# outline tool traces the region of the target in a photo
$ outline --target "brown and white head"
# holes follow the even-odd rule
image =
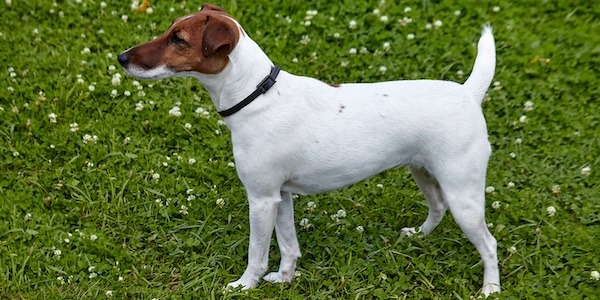
[[[121,53],[118,57],[119,62],[127,72],[136,77],[150,79],[158,79],[177,76],[185,76],[197,74],[217,74],[223,70],[229,62],[229,55],[236,46],[243,32],[235,20],[219,7],[205,3],[199,12],[182,17],[174,20],[166,32],[155,39]]]

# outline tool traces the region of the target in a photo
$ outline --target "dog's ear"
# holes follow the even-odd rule
[[[236,41],[235,42],[236,36],[231,25],[217,18],[207,16],[205,27],[202,38],[202,52],[205,58],[216,54],[227,55],[232,51]]]
[[[202,4],[201,10],[211,10],[224,12],[224,10],[218,6],[217,6],[213,4],[207,3],[203,3],[205,4]]]

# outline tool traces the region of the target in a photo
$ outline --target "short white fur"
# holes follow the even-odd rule
[[[490,149],[481,103],[493,77],[495,66],[495,46],[491,28],[486,25],[478,44],[478,51],[472,73],[464,84],[434,80],[396,81],[364,84],[356,83],[334,87],[313,78],[298,76],[282,71],[271,90],[237,113],[224,119],[232,134],[233,150],[238,175],[247,192],[250,215],[250,236],[247,268],[241,277],[227,286],[253,288],[267,271],[269,245],[274,229],[281,254],[280,269],[263,277],[270,282],[289,282],[293,279],[297,260],[301,255],[295,229],[292,194],[314,194],[346,186],[397,166],[408,166],[428,202],[429,212],[425,222],[419,227],[402,228],[401,232],[408,235],[420,232],[426,236],[437,226],[448,208],[469,240],[473,243],[482,258],[484,270],[482,293],[486,295],[500,291],[496,241],[487,228],[485,220],[485,178]],[[143,70],[134,66],[128,71],[133,75],[145,78],[162,78],[168,76],[193,76],[203,83],[218,111],[230,108],[250,94],[269,72],[273,63],[235,21],[241,36],[230,55],[228,64],[219,74],[202,74],[195,72],[176,74],[167,69]]]

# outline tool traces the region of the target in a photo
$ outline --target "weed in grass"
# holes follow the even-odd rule
[[[3,1],[0,7],[0,297],[9,299],[188,298],[366,298],[468,298],[477,294],[482,275],[479,257],[449,216],[427,239],[401,237],[398,229],[422,223],[426,214],[425,202],[406,171],[394,170],[337,192],[296,199],[296,219],[303,254],[295,281],[288,285],[261,284],[256,290],[222,295],[222,286],[243,272],[247,244],[248,224],[244,190],[236,177],[228,131],[212,107],[205,91],[193,79],[173,79],[156,82],[137,81],[123,74],[116,60],[117,53],[160,34],[177,17],[198,10],[200,2],[152,1],[145,13],[136,12],[138,5],[111,0]],[[285,70],[334,83],[426,78],[465,81],[475,56],[475,44],[482,24],[493,24],[498,48],[497,74],[483,107],[494,152],[488,169],[487,222],[498,241],[504,299],[594,299],[599,288],[600,160],[598,85],[600,9],[590,1],[552,1],[531,3],[460,1],[355,2],[257,2],[227,1],[218,3],[239,20],[270,57]],[[271,267],[278,263],[278,254],[272,255]]]

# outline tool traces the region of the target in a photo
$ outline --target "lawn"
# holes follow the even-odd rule
[[[288,299],[468,299],[478,296],[483,274],[479,256],[448,214],[438,228],[425,238],[401,236],[400,228],[421,224],[427,215],[426,203],[406,169],[393,170],[342,190],[319,195],[295,197],[296,222],[302,254],[295,280],[290,285],[261,283],[255,290],[222,294],[223,287],[244,272],[249,230],[245,192],[236,176],[229,133],[199,82],[189,78],[154,81],[139,81],[125,74],[116,61],[117,54],[164,32],[174,18],[199,10],[200,1],[151,1],[151,9],[137,13],[135,2],[110,0],[3,0],[0,9],[0,299],[204,299],[215,298]],[[224,1],[217,3],[238,19],[248,33],[283,70],[333,83],[427,78],[464,82],[471,70],[482,25],[493,25],[497,49],[497,73],[483,106],[493,151],[488,171],[486,219],[498,245],[503,299],[597,299],[600,288],[600,91],[600,7],[591,1],[401,1]],[[280,257],[273,240],[270,261],[270,270],[276,269]]]

